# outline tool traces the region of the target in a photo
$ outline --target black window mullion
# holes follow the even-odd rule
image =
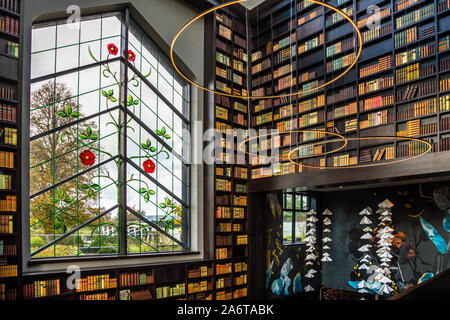
[[[119,123],[123,123],[120,130],[119,135],[120,136],[119,141],[120,144],[119,149],[121,157],[119,169],[119,212],[120,218],[119,225],[120,223],[119,232],[119,249],[120,255],[127,255],[127,196],[127,187],[126,183],[127,179],[127,164],[126,160],[127,154],[127,113],[124,108],[119,111]],[[120,94],[120,103],[123,107],[127,105],[128,83],[128,69],[126,63],[121,63],[121,73],[120,75],[122,86]],[[128,7],[126,7],[124,13],[121,38],[125,57],[128,55],[128,42],[129,20],[129,12]]]

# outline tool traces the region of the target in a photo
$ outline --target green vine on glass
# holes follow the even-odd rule
[[[88,167],[94,165],[96,161],[95,152],[102,153],[111,159],[115,156],[99,147],[99,132],[95,132],[90,125],[82,132],[76,132],[69,124],[80,117],[81,113],[72,109],[71,105],[66,105],[64,109],[57,111],[57,116],[67,120],[67,127],[60,136],[61,141],[70,139],[80,147],[79,159],[83,165]],[[58,189],[55,195],[49,199],[51,204],[44,204],[38,209],[54,210],[54,230],[60,230],[63,234],[67,232],[68,221],[76,221],[76,218],[71,216],[66,209],[75,203],[73,197],[66,194],[65,189]],[[106,61],[102,63],[102,76],[107,79],[112,78],[119,93],[118,97],[114,89],[102,90],[101,93],[106,102],[106,108],[109,109],[111,104],[121,101],[120,94],[125,84],[117,79],[117,72],[113,72],[109,63],[109,58],[118,54],[119,50],[115,44],[111,43],[107,45],[108,53]],[[156,163],[152,159],[156,160],[159,155],[165,155],[169,160],[169,154],[162,145],[159,150],[153,144],[149,138],[139,144],[143,155],[130,156],[128,159],[144,159],[142,166],[144,171],[148,174],[153,174],[156,170]],[[119,177],[112,177],[109,171],[102,170],[88,181],[78,186],[79,190],[85,193],[87,198],[93,198],[102,191],[102,187],[93,181],[102,178],[109,180],[115,185],[117,198],[119,200]],[[165,232],[174,229],[175,224],[174,213],[179,210],[179,206],[166,197],[164,202],[159,204],[159,208],[164,209],[165,215],[157,221],[156,225],[163,225]],[[147,204],[156,193],[144,180],[132,174],[126,182],[127,185],[134,183],[139,184],[138,192]],[[111,120],[105,124],[115,126],[118,139],[119,139],[122,129],[126,128],[135,131],[129,125],[131,118],[124,122],[123,114],[119,112],[117,119],[109,112]],[[139,237],[148,236],[146,226],[133,222],[127,223],[127,229],[135,227],[139,229]],[[132,107],[134,112],[134,107],[140,103],[140,99],[134,99],[132,95],[128,95],[126,102],[127,108]],[[154,131],[161,139],[170,140],[171,136],[167,132],[166,127]],[[110,222],[102,222],[92,231],[92,235],[103,226],[108,226],[117,231],[118,226]],[[140,83],[136,74],[126,81],[135,87],[139,87]],[[136,54],[130,49],[126,55],[129,62],[135,65]],[[123,160],[119,157],[113,160],[117,168],[117,176]],[[95,62],[100,63],[92,53],[91,48],[88,47],[89,55]],[[144,77],[150,77],[151,69]],[[120,143],[118,143],[118,153],[120,153]]]

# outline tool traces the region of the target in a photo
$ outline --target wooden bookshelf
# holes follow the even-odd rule
[[[355,1],[333,0],[328,3],[347,12],[360,29],[363,39],[363,52],[355,67],[345,76],[322,90],[312,91],[306,95],[283,99],[276,99],[262,108],[259,101],[254,101],[251,108],[252,116],[251,127],[257,129],[302,130],[326,130],[357,138],[372,135],[399,135],[404,132],[408,121],[419,121],[419,127],[411,137],[419,137],[432,143],[434,152],[448,150],[446,132],[441,128],[449,129],[445,115],[450,109],[448,97],[450,62],[450,35],[444,24],[450,22],[448,1],[405,1],[379,1],[375,4],[380,7],[380,28],[368,28],[370,14],[366,11],[368,1]],[[289,12],[283,23],[291,29],[289,34],[296,35],[283,44],[288,48],[293,46],[309,49],[300,51],[291,60],[291,67],[282,70],[293,76],[291,86],[284,87],[280,93],[288,93],[311,88],[331,80],[339,74],[353,61],[356,44],[353,29],[348,22],[338,18],[332,10],[297,0],[293,11],[291,1],[285,1],[270,8],[252,26],[251,49],[251,68],[262,61],[271,66],[251,76],[249,92],[253,92],[256,78],[272,79],[258,84],[257,88],[272,93],[276,92],[277,85],[274,79],[280,68],[275,58],[273,45],[279,41],[274,36],[279,28],[278,16]],[[305,160],[305,164],[349,165],[388,160],[417,154],[404,151],[408,141],[393,141],[371,146],[355,140],[339,154],[332,154]],[[287,157],[283,157],[284,152],[302,144],[330,140],[332,136],[323,135],[317,139],[292,141],[280,145],[281,165],[288,166]],[[264,178],[281,174],[279,170],[272,172],[257,163],[252,167],[252,178]],[[286,104],[298,109],[287,117],[274,118]],[[295,168],[281,170],[285,174],[311,170]],[[322,152],[330,151],[332,147],[324,144]],[[324,103],[318,103],[316,99],[323,96]],[[298,25],[288,23],[292,20],[299,21]],[[432,109],[422,110],[431,103]],[[264,21],[264,29],[259,26],[260,21]],[[316,155],[312,149],[307,155]],[[323,42],[317,41],[318,37],[323,37]]]
[[[20,203],[17,197],[21,195],[16,191],[20,189],[20,155],[18,149],[19,134],[18,129],[18,122],[20,114],[19,91],[19,60],[20,24],[20,0],[0,1],[0,70],[0,117],[0,220],[0,300],[16,300],[21,298],[20,282],[21,272],[21,254],[20,209]]]

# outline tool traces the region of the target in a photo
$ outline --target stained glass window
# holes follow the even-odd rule
[[[84,17],[80,22],[68,24],[64,21],[34,25],[32,32],[30,116],[30,253],[32,258],[94,255],[151,253],[189,250],[189,178],[188,149],[190,101],[188,84],[177,75],[165,55],[137,24],[124,18],[126,12]]]

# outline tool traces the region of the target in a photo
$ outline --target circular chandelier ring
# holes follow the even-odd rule
[[[294,131],[274,132],[270,133],[256,136],[249,138],[241,142],[238,146],[238,150],[250,156],[260,157],[267,158],[279,158],[272,156],[262,156],[245,151],[242,147],[245,144],[250,141],[275,134],[280,135],[296,133],[303,133],[308,132],[321,134],[325,135],[327,134],[335,136],[341,139],[339,140],[328,141],[318,142],[313,145],[319,145],[326,144],[332,142],[338,142],[345,141],[344,145],[328,152],[320,154],[323,155],[337,152],[343,149],[347,146],[348,142],[346,138],[340,134],[332,132],[315,130],[292,130]],[[308,157],[314,157],[317,155],[307,156]],[[302,147],[307,147],[305,146],[299,146]],[[298,149],[300,148],[295,148]]]
[[[214,94],[233,98],[246,99],[269,99],[291,97],[322,88],[338,80],[350,71],[360,58],[363,43],[362,40],[362,36],[355,22],[346,14],[342,11],[326,3],[314,0],[305,0],[322,6],[327,7],[336,12],[349,21],[355,30],[358,37],[359,46],[357,54],[354,60],[346,70],[335,78],[323,84],[316,87],[292,93],[282,95],[262,96],[242,96],[231,94],[221,92],[207,88],[190,79],[179,70],[174,60],[174,47],[177,40],[180,36],[191,24],[208,14],[222,8],[241,3],[251,1],[249,0],[234,0],[214,7],[201,13],[189,21],[177,32],[172,41],[170,48],[170,59],[174,68],[180,76],[193,85],[203,90]],[[247,58],[251,55],[247,54]]]
[[[405,158],[387,162],[375,163],[370,163],[365,165],[343,166],[321,166],[307,165],[297,162],[292,159],[292,154],[301,148],[306,146],[300,146],[290,151],[288,158],[290,162],[303,167],[317,169],[339,169],[362,168],[371,167],[397,163],[414,159],[422,156],[426,154],[432,150],[432,144],[426,141],[416,138],[397,136],[375,136],[371,137],[364,137],[344,138],[348,141],[371,140],[376,140],[380,139],[385,140],[389,139],[400,140],[404,140],[422,143],[427,146],[427,150],[417,155]],[[315,157],[323,155],[324,154],[315,155]],[[309,144],[308,146],[315,144]]]

